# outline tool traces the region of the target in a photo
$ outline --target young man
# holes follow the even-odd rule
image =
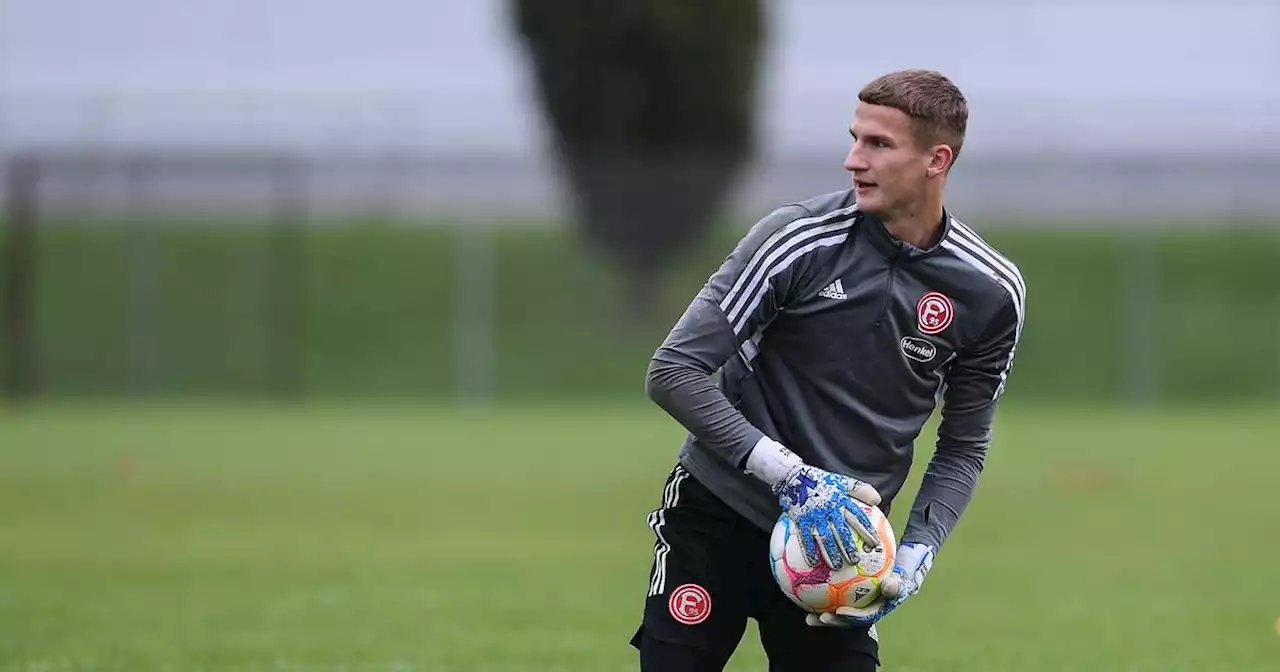
[[[642,623],[632,640],[646,672],[721,670],[740,641],[748,618],[756,618],[772,671],[874,670],[880,661],[875,623],[915,593],[973,494],[988,446],[996,404],[1005,389],[1023,324],[1026,288],[1018,268],[943,207],[944,185],[962,145],[967,123],[967,102],[951,81],[934,71],[908,70],[883,75],[860,91],[845,168],[852,174],[852,188],[781,207],[754,225],[701,290],[651,360],[646,383],[649,396],[690,432],[649,523],[657,539]],[[886,514],[912,468],[913,442],[941,399],[943,405],[936,454],[928,466],[901,539],[894,576],[884,584],[887,597],[867,609],[809,616],[787,600],[772,578],[768,560],[768,534],[783,511],[807,532],[806,555],[835,567],[857,561],[853,535],[864,535],[865,519],[851,499],[880,505]]]

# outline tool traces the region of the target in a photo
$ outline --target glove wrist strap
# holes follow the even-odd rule
[[[803,460],[781,444],[766,436],[761,438],[756,444],[748,456],[746,463],[746,471],[773,487],[785,479],[797,467],[803,465]]]

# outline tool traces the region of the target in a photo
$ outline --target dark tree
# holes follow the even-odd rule
[[[535,78],[540,103],[548,118],[560,164],[574,195],[578,221],[589,240],[622,266],[628,280],[628,303],[643,312],[651,308],[659,290],[659,275],[670,261],[705,233],[754,148],[756,82],[766,24],[760,0],[513,0],[512,11]]]

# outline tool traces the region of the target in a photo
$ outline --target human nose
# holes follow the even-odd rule
[[[844,161],[844,168],[850,172],[866,170],[868,167],[865,159],[860,151],[856,141],[851,145]]]

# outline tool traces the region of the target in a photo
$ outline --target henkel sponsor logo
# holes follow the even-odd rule
[[[909,358],[923,363],[931,361],[936,357],[937,349],[933,344],[926,340],[918,337],[907,336],[902,338],[901,343],[901,348],[904,355]]]

